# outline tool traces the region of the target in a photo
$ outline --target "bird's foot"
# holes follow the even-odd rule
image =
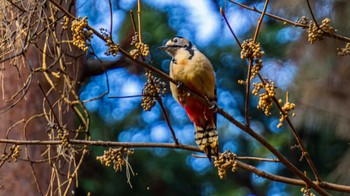
[[[175,86],[179,89],[181,89],[185,86],[184,85],[182,81],[177,81],[177,85]]]
[[[209,108],[210,109],[215,113],[216,113],[218,108],[217,101],[212,101],[208,100],[209,103],[210,101]]]

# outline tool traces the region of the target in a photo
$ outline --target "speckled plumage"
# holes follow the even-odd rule
[[[167,51],[173,58],[170,64],[170,76],[176,80],[182,82],[183,84],[199,94],[203,95],[212,100],[216,100],[215,90],[216,86],[215,79],[215,74],[212,66],[208,58],[204,55],[190,42],[186,39],[181,37],[176,37],[167,42],[163,49]],[[188,92],[184,92],[182,89],[171,83],[170,86],[171,91],[176,101],[184,107],[188,116],[195,126],[195,139],[201,150],[205,152],[210,159],[212,154],[217,156],[218,150],[218,135],[216,130],[215,115],[202,100]]]

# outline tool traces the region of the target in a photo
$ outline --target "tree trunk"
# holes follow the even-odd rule
[[[34,140],[64,140],[66,133],[71,137],[81,137],[74,124],[75,113],[79,111],[78,107],[83,108],[77,97],[76,88],[81,74],[80,62],[73,56],[78,56],[83,53],[62,40],[72,40],[70,30],[62,30],[63,13],[48,1],[41,5],[42,1],[32,0],[19,2],[4,1],[0,2],[0,18],[2,22],[0,32],[0,113],[0,138],[25,141]],[[0,195],[36,195],[40,194],[61,195],[70,191],[74,181],[73,171],[75,167],[72,163],[78,159],[68,146],[20,145],[20,150],[17,162],[13,156],[14,150],[10,148],[13,144],[0,143],[0,151],[2,155],[0,165]],[[68,10],[74,8],[74,2],[68,2],[61,5]],[[87,126],[86,122],[79,130],[85,130]],[[72,101],[77,102],[72,105]]]

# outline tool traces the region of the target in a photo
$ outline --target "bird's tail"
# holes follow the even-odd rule
[[[218,135],[215,124],[213,123],[209,123],[204,126],[201,126],[195,125],[195,140],[200,149],[204,151],[209,159],[210,161],[212,156],[213,155],[217,157],[218,157]]]

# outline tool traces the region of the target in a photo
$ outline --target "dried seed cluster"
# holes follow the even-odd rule
[[[109,31],[103,28],[100,28],[100,32],[106,41],[105,47],[106,45],[108,48],[108,49],[104,54],[107,56],[111,56],[109,55],[116,56],[118,54],[119,50],[119,45],[113,42],[113,40],[112,40],[109,32],[107,32]]]
[[[303,196],[315,196],[315,194],[309,191],[311,190],[308,188],[306,188],[302,187],[300,191],[303,193]]]
[[[132,40],[130,44],[135,46],[135,49],[133,49],[129,52],[131,56],[135,59],[137,59],[141,56],[146,57],[150,54],[150,50],[148,45],[144,43],[142,43],[139,39],[139,37],[137,33],[135,33],[135,34],[132,38]]]
[[[153,108],[156,103],[156,102],[155,98],[159,96],[164,96],[166,91],[166,83],[162,81],[161,80],[161,79],[156,77],[152,75],[150,71],[146,71],[146,75],[148,78],[147,82],[144,85],[143,91],[142,92],[141,105],[145,111],[149,111]]]
[[[218,174],[220,178],[220,179],[224,179],[226,175],[226,170],[230,168],[233,173],[235,172],[237,168],[236,155],[228,150],[220,154],[219,158],[215,158],[214,162],[214,166],[218,168]]]
[[[93,33],[91,30],[87,30],[86,27],[88,26],[87,17],[88,16],[82,17],[84,18],[79,17],[72,21],[72,24],[71,29],[73,33],[73,45],[84,51],[87,51],[90,44],[90,43]]]
[[[262,68],[263,64],[261,63],[264,62],[260,59],[255,59],[253,65],[253,66],[251,70],[251,75],[250,80],[254,79],[259,72]]]
[[[252,73],[250,79],[251,81],[257,75],[262,68],[263,64],[263,61],[260,59],[263,57],[264,53],[264,51],[261,51],[261,47],[260,43],[254,43],[253,39],[246,39],[248,40],[244,40],[242,44],[241,57],[242,59],[245,58],[251,59],[253,62],[253,66],[251,72]]]
[[[66,131],[58,131],[58,133],[57,137],[60,141],[61,139],[61,143],[63,149],[64,148],[68,146],[69,144],[69,135],[68,131],[64,130]]]
[[[306,16],[302,16],[301,18],[296,21],[296,23],[298,23],[304,25],[309,25],[309,20]]]
[[[21,150],[20,146],[18,145],[14,145],[10,147],[11,152],[12,150],[12,154],[11,156],[13,160],[14,158],[14,162],[16,162],[19,156],[19,154]]]
[[[343,48],[337,48],[338,52],[338,56],[339,55],[343,56],[350,55],[350,43],[346,43],[346,46]]]
[[[245,82],[244,80],[238,80],[238,82],[237,80],[238,84],[242,85],[246,83]]]
[[[140,53],[138,49],[132,49],[129,53],[132,57],[134,59],[138,59],[140,55]]]
[[[275,83],[271,81],[265,81],[265,83],[253,83],[253,87],[252,94],[256,96],[259,96],[259,100],[257,108],[263,110],[265,115],[267,116],[271,115],[270,109],[272,108],[273,99],[272,99],[275,95]],[[265,92],[261,93],[259,93],[261,89],[265,89]]]
[[[69,21],[69,17],[65,16],[63,17],[63,21],[61,22],[62,26],[63,31],[64,30],[68,29],[70,19]]]
[[[110,56],[108,55],[116,56],[119,51],[119,45],[114,43],[111,39],[107,39],[105,46],[106,46],[108,47],[108,51],[104,53],[106,54],[104,55]]]
[[[245,58],[259,59],[263,57],[264,53],[264,51],[261,51],[261,47],[260,43],[255,43],[254,44],[253,39],[246,39],[248,40],[244,40],[242,44],[241,57],[242,59]]]
[[[309,22],[309,26],[307,31],[308,33],[308,42],[312,44],[316,42],[318,40],[322,40],[322,39],[324,32],[332,33],[336,30],[330,25],[331,20],[329,18],[325,18],[319,26],[319,29],[316,24],[312,21]]]
[[[140,42],[139,43],[135,43],[135,47],[140,51],[141,55],[145,57],[149,55],[150,51],[149,50],[149,46],[147,44]]]
[[[295,104],[290,102],[289,103],[288,93],[287,91],[286,96],[286,101],[282,107],[282,111],[280,112],[281,116],[279,120],[280,123],[276,126],[279,128],[281,128],[283,125],[283,123],[288,116],[289,116],[289,112],[293,110],[294,110],[295,106]],[[279,103],[280,104],[284,103],[283,102],[280,98]],[[297,114],[293,113],[292,114],[293,117]]]
[[[121,171],[123,166],[127,163],[127,158],[128,156],[133,154],[134,152],[133,150],[124,148],[110,148],[107,150],[105,150],[103,155],[101,156],[97,156],[96,159],[101,162],[101,164],[107,167],[111,166],[111,164],[113,164],[113,168],[117,173],[117,171]]]

